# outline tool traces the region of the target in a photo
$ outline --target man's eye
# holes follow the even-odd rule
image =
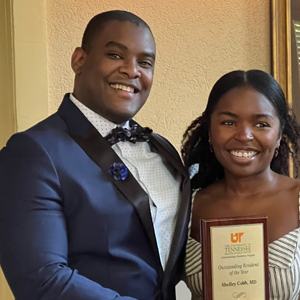
[[[152,67],[153,65],[151,62],[147,61],[143,61],[139,63],[141,66],[148,67]]]
[[[118,54],[110,53],[107,55],[111,58],[116,59],[121,59],[121,58]]]

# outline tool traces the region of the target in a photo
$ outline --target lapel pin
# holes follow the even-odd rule
[[[118,181],[120,180],[124,181],[126,178],[128,174],[128,170],[126,166],[124,164],[120,163],[113,163],[109,170],[109,174],[116,180]]]

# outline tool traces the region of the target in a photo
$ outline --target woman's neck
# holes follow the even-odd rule
[[[266,193],[267,191],[276,187],[279,175],[270,169],[269,169],[260,173],[250,176],[245,177],[241,177],[225,172],[224,183],[225,193],[226,191],[227,195],[242,197],[244,198],[250,196],[257,195],[262,193]]]

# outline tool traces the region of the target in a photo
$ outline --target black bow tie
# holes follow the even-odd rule
[[[105,138],[111,146],[121,141],[123,142],[128,141],[132,143],[141,142],[148,142],[150,138],[150,134],[152,133],[152,129],[151,129],[147,127],[143,128],[136,124],[135,124],[129,129],[127,129],[119,126],[113,129]]]

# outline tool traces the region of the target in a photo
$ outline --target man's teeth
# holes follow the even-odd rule
[[[235,150],[229,152],[233,155],[233,156],[246,158],[250,158],[254,156],[257,152],[253,151],[233,151]]]
[[[118,89],[126,91],[132,93],[134,93],[134,88],[128,86],[117,84],[111,84],[110,86],[115,89]]]

